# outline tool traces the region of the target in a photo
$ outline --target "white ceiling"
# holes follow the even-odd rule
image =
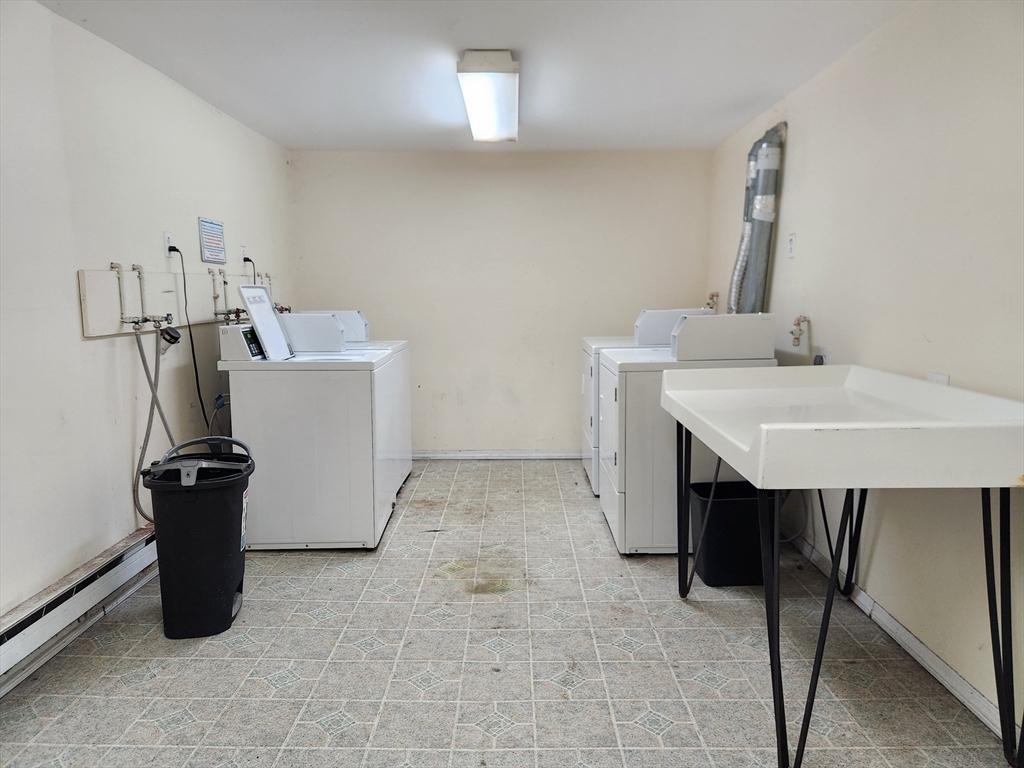
[[[512,48],[521,60],[520,149],[620,149],[713,146],[836,58],[907,5],[907,0],[673,0],[665,1],[519,0],[43,0],[44,5],[151,65],[243,123],[290,148],[473,149],[455,73],[457,57],[464,48]]]

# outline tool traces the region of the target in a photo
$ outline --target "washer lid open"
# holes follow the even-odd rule
[[[267,360],[277,361],[290,359],[293,355],[286,336],[280,322],[268,289],[261,285],[243,285],[238,287],[240,296],[266,355]]]

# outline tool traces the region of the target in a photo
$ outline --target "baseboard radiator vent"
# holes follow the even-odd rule
[[[152,577],[156,570],[156,551],[155,536],[151,525],[137,530],[59,581],[0,616],[0,696],[4,695]]]

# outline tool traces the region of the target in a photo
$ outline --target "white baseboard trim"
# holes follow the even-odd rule
[[[854,603],[912,657],[920,664],[990,729],[998,736],[1000,732],[998,707],[930,649],[917,637],[864,591],[855,586],[851,598]],[[819,551],[805,539],[801,537],[793,542],[805,557],[827,577],[830,573],[831,567],[828,557]],[[845,573],[840,569],[839,580],[845,579]]]
[[[974,714],[998,736],[1000,732],[998,707],[948,665],[879,604],[875,602],[870,616],[875,623],[884,630]]]
[[[565,460],[569,459],[582,460],[582,454],[578,452],[569,452],[534,450],[527,449],[523,450],[515,449],[511,450],[456,450],[452,451],[436,450],[414,451],[413,458],[417,460]]]

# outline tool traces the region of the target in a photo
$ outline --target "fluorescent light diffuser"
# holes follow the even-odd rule
[[[519,65],[508,50],[466,50],[458,64],[458,77],[474,141],[485,142],[516,141],[518,136],[518,89]]]

